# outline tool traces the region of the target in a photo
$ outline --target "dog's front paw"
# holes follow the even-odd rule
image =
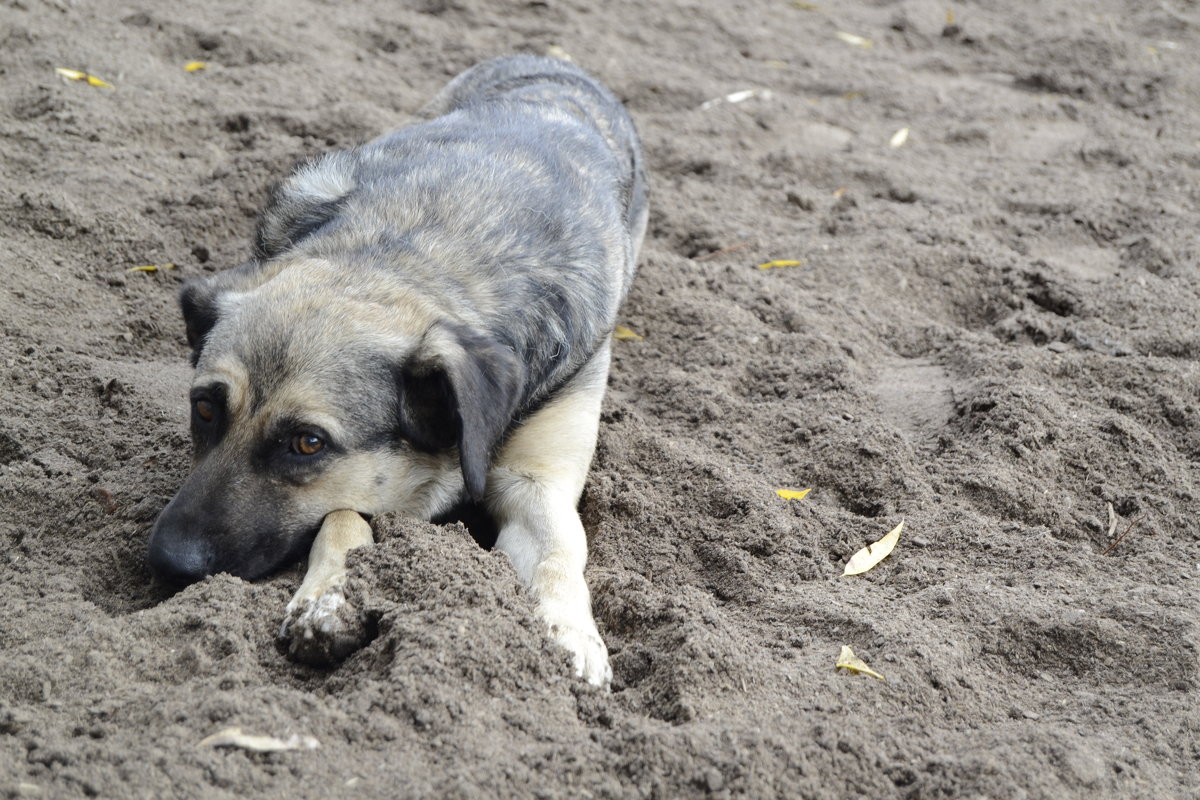
[[[369,639],[366,617],[345,598],[344,579],[332,583],[311,596],[301,591],[289,602],[278,636],[286,646],[289,657],[293,660],[315,666],[330,666],[338,663],[367,643]]]
[[[550,621],[549,628],[550,635],[553,640],[572,654],[576,676],[582,678],[594,686],[607,689],[611,685],[612,672],[606,647],[594,625],[579,625],[561,621]]]

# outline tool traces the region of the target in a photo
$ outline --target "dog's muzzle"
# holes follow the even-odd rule
[[[176,529],[159,524],[155,527],[149,544],[148,563],[152,571],[160,580],[173,586],[184,586],[200,580],[212,572],[215,559],[215,548],[204,538],[184,535]]]

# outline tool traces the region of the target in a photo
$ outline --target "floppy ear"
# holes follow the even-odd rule
[[[272,188],[268,200],[258,218],[254,242],[254,254],[257,259],[267,260],[284,253],[334,220],[340,212],[348,196],[355,188],[356,157],[352,151],[337,151],[299,162],[288,176]]]
[[[267,276],[263,274],[262,263],[251,261],[238,267],[227,270],[208,277],[189,280],[180,290],[179,301],[184,319],[188,344],[193,348],[191,360],[193,367],[198,362],[206,337],[219,319],[218,302],[221,296],[230,291],[246,291],[262,283]]]
[[[519,402],[523,383],[523,371],[513,350],[482,334],[452,323],[441,323],[430,330],[418,352],[400,368],[398,379],[401,401],[401,433],[420,449],[442,449],[457,443],[466,488],[471,498],[477,502],[484,498],[487,474],[495,450],[510,426]]]

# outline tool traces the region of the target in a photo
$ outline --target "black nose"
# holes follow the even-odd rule
[[[168,528],[156,528],[151,537],[148,555],[148,562],[152,571],[160,580],[175,586],[183,586],[198,581],[212,572],[214,557],[214,549],[205,539],[182,536]]]

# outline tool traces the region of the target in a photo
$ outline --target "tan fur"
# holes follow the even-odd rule
[[[361,623],[361,618],[345,598],[344,587],[346,580],[346,556],[353,549],[370,544],[373,540],[371,527],[358,513],[347,510],[332,512],[325,519],[311,549],[305,579],[286,609],[279,636],[288,641],[293,654],[305,653],[306,648],[316,651],[307,653],[309,660],[323,659],[342,656],[359,645],[359,631],[346,630]]]
[[[244,364],[233,355],[223,355],[209,363],[194,375],[193,386],[203,386],[217,382],[224,382],[229,386],[228,403],[229,413],[238,416],[244,413],[248,405],[249,378]]]
[[[196,374],[192,390],[195,467],[154,525],[147,559],[157,576],[179,585],[221,570],[255,580],[310,552],[308,575],[288,610],[282,633],[294,658],[332,664],[366,641],[363,621],[344,600],[345,553],[371,541],[363,516],[386,511],[430,519],[482,504],[498,526],[497,548],[508,555],[554,639],[572,653],[577,674],[600,686],[612,677],[583,579],[588,544],[576,507],[594,450],[617,310],[629,289],[647,219],[648,198],[641,149],[632,121],[615,96],[576,66],[553,59],[517,55],[487,61],[458,76],[428,108],[442,116],[303,163],[277,185],[259,218],[251,259],[236,268],[187,282],[179,295]]]
[[[495,547],[509,555],[522,582],[529,587],[537,601],[539,615],[547,622],[552,637],[572,654],[577,675],[597,686],[607,685],[612,678],[606,649],[593,621],[584,571],[587,558],[587,539],[576,508],[594,451],[609,361],[609,344],[605,344],[588,365],[550,402],[515,431],[499,455],[489,477],[488,506],[501,528]]]
[[[586,536],[576,508],[594,451],[610,353],[607,343],[580,373],[555,398],[514,431],[497,458],[489,476],[487,505],[501,529],[495,546],[510,557],[519,578],[531,591],[552,638],[572,654],[576,674],[598,687],[612,681],[607,651],[593,620],[584,572],[587,558]],[[315,616],[325,628],[336,629],[332,610],[340,607],[342,580],[330,580],[330,575],[343,575],[345,550],[359,544],[359,539],[331,534],[324,539],[329,517],[310,556],[307,576],[290,604],[284,628],[287,636],[303,635],[291,629],[302,607],[327,609]],[[347,489],[367,476],[348,470],[338,476],[339,486],[344,477]],[[394,463],[393,467],[404,472],[402,464]],[[338,542],[355,542],[340,548]],[[312,487],[319,492],[329,487]]]
[[[312,546],[308,561],[308,569],[303,582],[289,606],[289,610],[297,601],[314,600],[329,587],[344,581],[346,573],[345,564],[346,555],[352,549],[369,544],[373,541],[372,528],[358,513],[346,510],[332,512],[326,518]]]

